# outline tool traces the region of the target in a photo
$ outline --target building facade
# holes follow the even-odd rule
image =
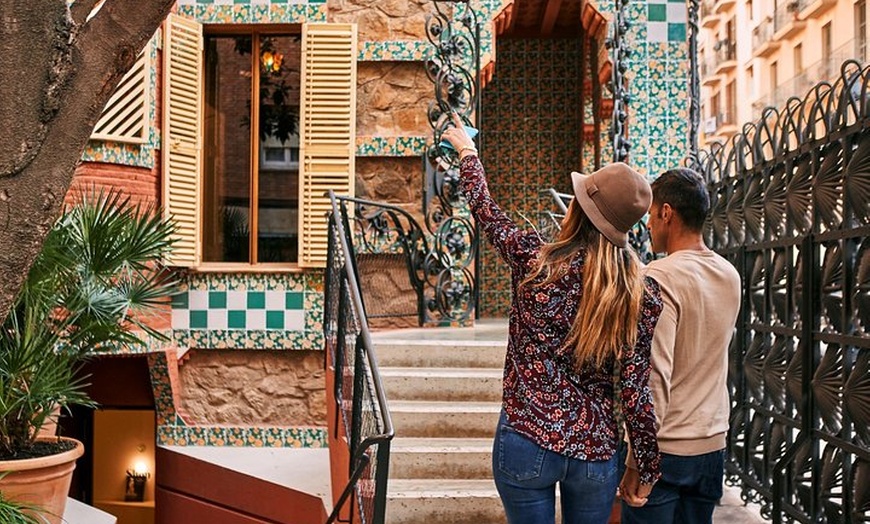
[[[839,77],[841,63],[850,58],[866,64],[868,36],[866,0],[797,0],[780,2],[773,0],[703,0],[701,11],[701,72],[703,107],[702,114],[702,142],[726,141],[738,131],[741,124],[759,118],[764,107],[781,108],[792,95],[803,99],[812,86],[821,81],[832,81]]]
[[[422,219],[426,154],[434,132],[426,111],[434,99],[434,86],[425,69],[434,52],[425,23],[434,10],[431,0],[337,0],[269,1],[181,0],[110,101],[88,146],[74,183],[77,188],[116,186],[143,203],[161,206],[178,224],[176,243],[168,262],[183,275],[183,287],[164,313],[151,321],[168,339],[120,349],[91,363],[96,388],[119,377],[138,392],[135,398],[109,386],[94,392],[104,409],[153,411],[152,424],[144,423],[152,445],[140,444],[153,472],[156,447],[179,446],[325,448],[326,444],[326,395],[323,368],[323,272],[327,250],[326,190],[399,205]],[[480,23],[482,149],[494,195],[521,222],[547,205],[538,194],[549,186],[566,191],[570,170],[591,170],[612,158],[608,128],[613,106],[606,85],[611,71],[605,40],[615,6],[611,2],[482,0],[472,3]],[[627,60],[628,127],[632,142],[630,162],[650,178],[684,160],[688,139],[689,72],[686,3],[652,0],[627,5]],[[484,316],[507,316],[510,279],[492,251],[481,248],[480,309]],[[80,465],[79,490],[85,499],[121,499],[124,494],[92,488],[129,467],[122,455],[101,456],[99,464]],[[106,428],[125,425],[123,414],[93,416],[79,431],[96,435],[91,443],[106,442]],[[174,484],[158,470],[157,486]],[[153,483],[145,499],[156,497]]]

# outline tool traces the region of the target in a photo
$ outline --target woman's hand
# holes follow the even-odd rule
[[[469,155],[477,155],[477,150],[473,141],[468,135],[458,114],[452,111],[451,118],[454,126],[447,129],[442,133],[442,138],[447,140],[454,148],[458,152],[461,159]]]
[[[633,507],[641,507],[645,505],[652,490],[654,484],[646,484],[640,483],[638,471],[630,467],[627,467],[622,480],[619,485],[618,491],[620,496],[625,503]]]

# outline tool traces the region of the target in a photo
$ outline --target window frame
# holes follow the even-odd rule
[[[249,213],[249,225],[250,235],[249,242],[250,262],[232,262],[200,260],[199,264],[192,269],[198,272],[280,272],[301,273],[305,271],[300,265],[298,260],[294,262],[260,262],[256,259],[258,254],[259,208],[259,178],[260,164],[263,159],[263,145],[259,139],[259,123],[260,111],[259,104],[252,103],[250,137],[251,148],[249,152],[250,169],[249,178],[251,203]],[[252,40],[251,81],[251,100],[257,100],[260,87],[259,65],[253,57],[259,56],[260,37],[274,35],[302,37],[302,24],[203,24],[203,43],[208,37],[235,36],[250,36]],[[205,231],[202,227],[196,242],[204,243]],[[297,253],[301,252],[302,237],[297,236]],[[204,184],[205,178],[205,171],[201,170],[198,176]],[[297,200],[297,212],[301,215],[302,202]],[[204,214],[199,217],[200,223],[204,223]],[[205,61],[205,46],[203,46],[203,61]],[[203,148],[204,155],[209,153]]]

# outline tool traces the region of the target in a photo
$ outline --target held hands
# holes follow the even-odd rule
[[[640,484],[638,471],[630,467],[625,469],[625,472],[619,486],[619,494],[623,501],[630,506],[635,507],[641,507],[645,505],[652,490],[654,484]]]
[[[449,142],[459,154],[460,159],[464,158],[469,155],[477,155],[477,150],[473,141],[468,135],[465,130],[462,121],[456,112],[451,112],[451,118],[454,126],[447,129],[442,133],[442,138]]]

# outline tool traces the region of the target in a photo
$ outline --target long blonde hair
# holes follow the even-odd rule
[[[566,274],[574,257],[581,251],[585,250],[582,297],[577,312],[563,346],[573,350],[575,368],[579,369],[590,364],[600,369],[609,356],[619,357],[624,347],[634,348],[637,338],[637,325],[644,294],[646,289],[640,273],[640,263],[633,250],[620,248],[610,243],[592,224],[583,212],[576,200],[572,200],[560,233],[554,242],[546,244],[541,249],[536,268],[522,281],[521,286],[529,285],[544,286],[557,280]],[[532,282],[545,273],[545,279],[536,285]]]

